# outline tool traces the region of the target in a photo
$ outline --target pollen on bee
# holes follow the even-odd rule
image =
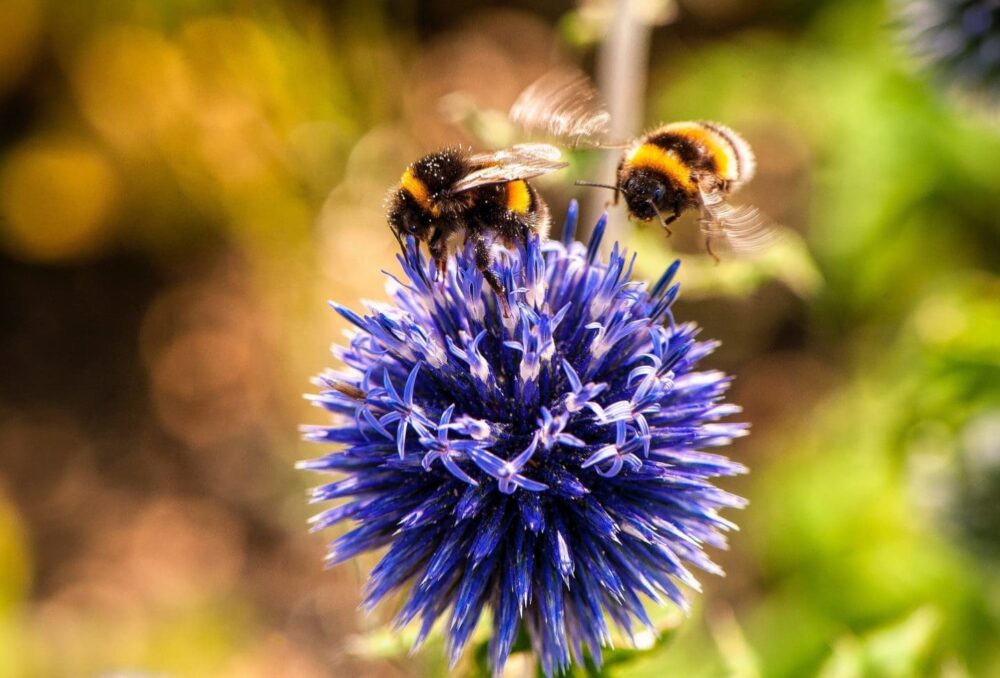
[[[420,179],[415,176],[411,168],[407,168],[401,179],[401,188],[411,196],[423,208],[427,210],[432,209],[428,190],[426,184]]]

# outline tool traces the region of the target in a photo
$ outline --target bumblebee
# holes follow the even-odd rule
[[[449,250],[458,239],[473,242],[475,262],[487,283],[496,292],[505,316],[510,314],[504,285],[493,270],[491,248],[495,243],[511,249],[518,242],[526,243],[530,233],[546,237],[550,223],[549,209],[537,192],[526,180],[564,168],[569,163],[561,162],[559,148],[546,144],[523,144],[493,153],[475,154],[460,148],[447,149],[424,156],[406,168],[398,186],[390,192],[387,202],[387,217],[390,228],[401,245],[405,237],[410,236],[427,245],[435,265],[438,280],[445,275]]]
[[[722,236],[736,249],[751,249],[765,239],[769,231],[756,208],[730,205],[726,200],[731,193],[754,177],[756,166],[755,158],[748,144],[733,130],[718,123],[697,121],[666,124],[638,138],[626,150],[616,171],[615,204],[619,193],[623,195],[630,215],[641,221],[658,220],[669,236],[672,232],[669,227],[686,209],[701,208],[706,250],[718,261],[712,247],[713,237]]]
[[[608,188],[614,191],[614,205],[623,195],[630,216],[640,221],[658,220],[668,235],[672,234],[669,225],[688,209],[698,208],[701,212],[701,225],[707,251],[718,262],[712,242],[719,238],[734,251],[751,251],[768,244],[775,234],[773,228],[755,207],[731,205],[728,201],[730,195],[755,176],[756,163],[752,150],[745,140],[727,126],[712,122],[678,122],[663,125],[626,144],[611,145],[599,140],[606,132],[609,117],[589,80],[578,72],[557,71],[544,76],[526,89],[511,108],[510,118],[529,130],[543,129],[557,137],[571,139],[574,145],[590,145],[606,148],[625,148],[612,185],[582,181],[577,184]]]

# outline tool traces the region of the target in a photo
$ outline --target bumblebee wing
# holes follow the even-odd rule
[[[566,162],[560,160],[561,154],[558,148],[547,144],[521,144],[490,154],[479,154],[470,156],[469,161],[474,165],[480,165],[479,169],[474,170],[457,181],[451,188],[451,193],[459,193],[483,186],[530,178],[553,172],[568,166]]]
[[[561,69],[547,73],[527,87],[519,96],[509,111],[508,117],[526,131],[547,133],[561,139],[571,140],[575,145],[584,142],[598,143],[607,134],[610,122],[610,116],[589,78],[579,70]]]
[[[714,243],[719,240],[736,255],[753,255],[771,246],[779,238],[779,231],[776,225],[755,207],[750,205],[733,205],[726,200],[724,195],[720,190],[703,191],[701,193],[702,216],[701,223],[702,232]]]
[[[559,148],[550,144],[540,143],[526,143],[515,145],[509,148],[490,153],[474,154],[469,157],[469,162],[474,165],[484,166],[518,162],[541,161],[559,162],[561,158],[561,152]]]

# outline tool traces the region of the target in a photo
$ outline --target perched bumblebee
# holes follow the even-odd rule
[[[450,246],[460,237],[474,242],[475,263],[497,295],[505,315],[509,313],[504,285],[490,267],[492,261],[491,246],[498,242],[509,249],[519,242],[526,242],[529,234],[547,235],[550,223],[549,208],[526,180],[564,168],[569,163],[561,162],[559,148],[546,144],[521,144],[494,153],[476,154],[455,147],[427,155],[410,165],[403,174],[399,186],[391,191],[387,200],[389,225],[399,242],[408,235],[427,244],[439,277],[445,274]]]
[[[773,228],[755,207],[731,205],[727,200],[730,195],[754,177],[756,162],[749,145],[735,132],[722,124],[710,122],[680,122],[663,125],[626,144],[614,146],[593,139],[605,134],[609,118],[589,80],[578,72],[557,71],[544,76],[526,89],[511,108],[510,117],[528,130],[543,129],[556,136],[571,139],[574,144],[625,148],[613,185],[587,182],[577,184],[609,188],[615,191],[614,204],[623,195],[630,216],[641,221],[658,219],[668,236],[673,233],[668,226],[689,208],[701,209],[701,225],[708,254],[719,260],[712,248],[713,239],[719,238],[735,251],[750,251],[768,244],[774,234]]]

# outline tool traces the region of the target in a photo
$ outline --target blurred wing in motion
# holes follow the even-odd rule
[[[451,188],[451,193],[459,193],[482,186],[524,179],[528,179],[565,168],[569,163],[560,160],[561,154],[558,148],[547,144],[521,144],[494,153],[473,155],[469,159],[472,164],[484,166],[468,174],[456,182]]]
[[[563,69],[550,72],[534,82],[522,92],[509,111],[509,118],[528,132],[543,131],[556,137],[578,143],[582,140],[598,144],[608,131],[611,116],[605,109],[596,90],[587,76],[580,71]]]
[[[703,215],[701,221],[701,228],[706,237],[710,253],[714,255],[711,248],[713,243],[721,241],[725,248],[738,256],[754,255],[771,246],[779,238],[779,232],[776,226],[755,207],[747,205],[733,205],[726,201],[721,190],[701,190],[701,200]]]
[[[515,145],[510,148],[490,153],[474,154],[468,159],[472,164],[481,165],[493,165],[514,162],[521,162],[533,160],[556,162],[561,160],[561,149],[549,144],[539,143],[525,143]]]

